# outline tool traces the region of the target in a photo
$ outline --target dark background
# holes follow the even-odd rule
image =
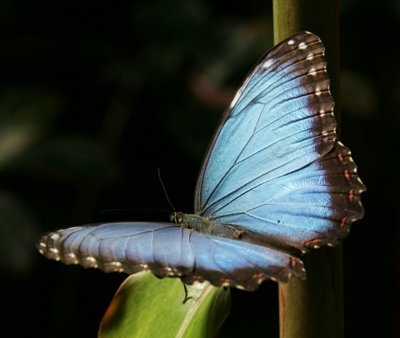
[[[72,1],[47,1],[35,2],[5,0],[0,5],[0,273],[2,284],[2,337],[95,337],[99,321],[118,286],[125,276],[66,266],[43,258],[35,251],[34,242],[39,233],[56,228],[101,221],[122,220],[167,220],[171,208],[167,202],[157,175],[158,167],[172,203],[177,210],[191,211],[193,190],[203,155],[221,114],[249,69],[272,43],[272,12],[268,1],[214,1],[156,0],[136,2],[116,1],[107,3]],[[400,4],[396,1],[349,1],[341,1],[342,141],[351,148],[361,176],[369,191],[363,196],[366,214],[364,219],[354,224],[351,234],[344,242],[345,319],[346,337],[394,337],[394,306],[399,300],[395,287],[398,283],[398,166],[395,162],[399,154],[400,91],[399,32]],[[234,290],[232,313],[222,331],[222,336],[278,336],[277,285],[266,281],[257,292],[250,293]]]

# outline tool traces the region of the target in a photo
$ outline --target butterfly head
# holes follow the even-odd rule
[[[184,222],[185,214],[183,212],[173,212],[170,216],[170,221],[182,226],[183,224],[184,226]]]

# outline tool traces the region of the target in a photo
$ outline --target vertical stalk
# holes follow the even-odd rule
[[[307,272],[307,281],[302,281],[293,277],[286,285],[280,284],[279,289],[280,323],[280,338],[311,338],[315,337],[334,338],[343,338],[344,334],[343,319],[343,296],[342,253],[341,248],[325,248],[311,253],[304,257],[304,261]],[[334,0],[321,1],[317,0],[273,0],[274,32],[274,39],[276,43],[301,30],[307,30],[317,34],[325,44],[328,64],[328,70],[331,80],[331,89],[335,102],[335,112],[336,118],[339,123],[339,99],[338,95],[339,89],[338,72],[339,68],[338,55],[338,2]]]

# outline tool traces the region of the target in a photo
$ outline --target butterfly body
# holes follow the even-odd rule
[[[305,270],[298,253],[323,246],[337,245],[348,233],[351,223],[361,218],[364,213],[360,197],[365,188],[358,176],[357,169],[350,152],[336,137],[336,122],[333,114],[334,104],[330,91],[323,45],[318,37],[308,32],[299,32],[268,51],[246,78],[223,116],[206,154],[196,185],[193,214],[175,213],[171,216],[172,223],[148,222],[111,223],[63,229],[42,236],[37,243],[38,250],[47,257],[67,263],[99,268],[107,272],[118,271],[133,273],[145,269],[160,277],[179,277],[186,283],[208,281],[216,286],[228,285],[252,291],[264,280],[269,278],[285,283],[291,275],[305,279]]]
[[[243,236],[243,231],[238,229],[234,225],[224,224],[218,223],[206,217],[196,214],[187,214],[182,212],[178,212],[171,215],[171,221],[173,221],[177,224],[181,226],[201,233],[213,235],[223,237],[235,239],[239,239]]]

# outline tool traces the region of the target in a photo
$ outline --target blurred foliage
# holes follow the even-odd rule
[[[16,158],[21,157],[38,139],[42,137],[46,129],[50,127],[51,123],[55,118],[56,113],[60,111],[60,100],[48,93],[38,90],[26,88],[6,88],[0,94],[0,168],[6,166]]]
[[[35,253],[31,243],[35,240],[35,236],[37,232],[36,225],[33,223],[31,214],[22,203],[9,193],[0,190],[0,269],[12,273],[25,273],[30,270],[33,264],[33,256]]]
[[[6,337],[92,337],[113,294],[124,276],[103,274],[49,262],[34,252],[34,238],[38,233],[58,227],[97,221],[127,219],[140,220],[143,212],[147,219],[168,220],[167,214],[159,217],[147,208],[170,210],[157,177],[158,167],[175,209],[191,211],[194,185],[203,154],[221,115],[245,75],[256,61],[272,44],[271,3],[263,1],[186,1],[182,0],[108,3],[46,0],[41,2],[3,1],[0,7],[1,57],[0,103],[0,271],[9,291],[5,297],[7,312],[4,318]],[[390,336],[390,300],[381,293],[387,286],[379,271],[399,271],[395,261],[398,254],[394,239],[398,238],[397,185],[398,166],[392,162],[398,152],[400,75],[399,52],[397,45],[400,13],[398,1],[341,1],[342,140],[350,147],[368,191],[364,198],[366,218],[354,225],[351,236],[345,241],[346,314],[347,336]],[[232,292],[232,312],[221,332],[221,336],[253,336],[267,332],[272,337],[277,337],[276,285],[265,282],[257,293]],[[103,212],[110,209],[130,209],[129,215],[123,211]],[[380,183],[383,169],[386,184]],[[395,276],[385,279],[395,281]]]

